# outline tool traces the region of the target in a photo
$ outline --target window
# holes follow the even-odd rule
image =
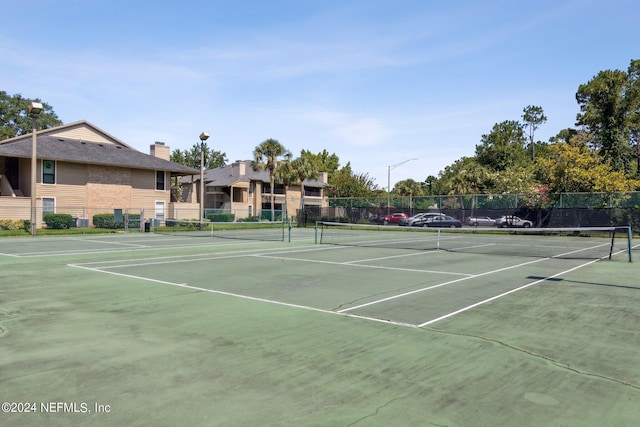
[[[280,184],[276,183],[274,187],[274,194],[285,194],[285,189],[283,184]],[[271,193],[270,189],[271,187],[269,183],[263,183],[262,188],[262,193],[265,194],[269,194]]]
[[[43,160],[42,165],[42,183],[47,184],[55,184],[55,161],[47,160]]]
[[[165,220],[164,219],[165,205],[164,201],[156,201],[155,204],[155,219],[161,221]]]
[[[49,213],[55,213],[55,199],[53,198],[49,198],[43,197],[42,200],[42,211],[43,215]]]
[[[247,189],[235,187],[233,189],[233,202],[241,203],[246,202],[245,198],[246,190]]]
[[[165,172],[163,171],[156,171],[156,190],[160,190],[163,191],[166,189],[165,186]]]
[[[308,197],[321,197],[321,188],[309,187],[305,187],[305,196]]]

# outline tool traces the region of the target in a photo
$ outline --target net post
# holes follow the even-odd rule
[[[291,234],[292,226],[291,221],[288,220],[287,222],[288,226],[287,241],[289,244],[291,241]]]
[[[630,224],[627,228],[627,239],[628,243],[627,247],[628,255],[628,261],[632,263],[632,228]]]
[[[612,258],[614,248],[615,238],[616,233],[617,229],[618,228],[614,227],[610,234],[611,235],[611,239],[609,249],[608,261],[609,260],[613,259]]]
[[[318,244],[318,225],[319,221],[316,221],[314,225],[314,243],[317,244]]]

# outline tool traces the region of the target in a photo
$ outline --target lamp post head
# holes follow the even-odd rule
[[[34,115],[39,115],[43,110],[44,109],[42,104],[38,102],[31,102],[29,106],[28,105],[28,110],[29,114]]]
[[[199,139],[203,142],[209,138],[209,133],[205,132],[202,132],[199,137]]]

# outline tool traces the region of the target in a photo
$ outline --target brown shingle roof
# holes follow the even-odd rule
[[[199,170],[183,165],[146,154],[124,145],[91,142],[48,135],[37,136],[37,158],[77,163],[113,166],[138,169],[163,170],[186,175],[199,174]],[[0,144],[0,156],[24,158],[31,158],[31,136],[27,138],[22,138]]]

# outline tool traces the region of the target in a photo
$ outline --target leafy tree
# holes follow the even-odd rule
[[[301,153],[300,158],[311,163],[315,166],[316,170],[320,172],[327,172],[329,180],[334,173],[338,171],[339,167],[339,157],[334,153],[330,155],[326,149],[316,155],[307,150],[302,149]]]
[[[529,131],[529,142],[532,153],[532,160],[535,161],[535,145],[536,143],[534,138],[535,132],[539,126],[547,121],[547,117],[545,116],[542,108],[538,106],[531,106],[531,105],[523,109],[523,113],[524,113],[522,117],[526,127]]]
[[[554,144],[555,143],[561,142],[570,143],[573,137],[574,137],[578,134],[578,130],[577,130],[573,128],[567,128],[562,130],[555,136],[550,138],[550,143]]]
[[[59,119],[51,106],[37,98],[33,99],[23,98],[19,93],[11,96],[4,91],[0,91],[0,140],[31,133],[33,123],[32,119],[28,113],[28,107],[31,102],[40,102],[43,106],[43,111],[36,117],[36,126],[37,130],[47,129],[64,124]]]
[[[523,128],[519,122],[508,120],[494,125],[491,132],[482,136],[480,145],[476,145],[476,157],[479,164],[491,170],[498,171],[504,170],[511,166],[526,164],[525,136]]]
[[[483,193],[488,188],[490,175],[488,169],[479,163],[475,157],[463,157],[447,167],[440,174],[438,189],[444,194],[453,194],[458,195]]]
[[[184,150],[176,149],[171,153],[170,160],[196,169],[200,169],[201,143],[195,143],[190,150]],[[212,169],[224,166],[227,162],[226,154],[221,152],[210,149],[207,143],[203,141],[202,145],[202,149],[204,157],[204,166],[205,170]]]
[[[640,181],[627,179],[622,172],[613,170],[611,165],[600,162],[598,157],[585,145],[572,145],[565,143],[556,143],[549,148],[553,156],[547,159],[540,159],[538,165],[544,178],[544,182],[548,183],[548,189],[550,193],[583,192],[604,192],[608,193],[633,191],[640,188]]]
[[[600,72],[588,83],[580,85],[576,94],[576,99],[582,112],[577,115],[577,124],[586,126],[594,137],[592,144],[602,158],[611,166],[614,171],[628,172],[632,155],[628,144],[629,136],[627,114],[628,103],[624,100],[628,87],[628,76],[626,72],[618,70],[606,70]]]
[[[327,192],[329,197],[368,197],[378,190],[372,178],[366,173],[354,173],[349,162],[333,174],[329,179],[329,187]]]
[[[419,196],[423,195],[423,184],[411,179],[406,179],[408,180],[403,180],[396,183],[392,191],[392,192],[397,194],[401,196]]]
[[[429,195],[435,194],[435,186],[437,185],[438,179],[438,178],[432,175],[429,175],[421,184],[423,188],[423,192],[421,193]]]
[[[514,166],[502,171],[491,174],[491,187],[490,192],[500,194],[514,194],[518,193],[525,194],[529,194],[533,192],[537,185],[537,181],[535,177],[535,171],[533,167],[526,167]]]
[[[275,199],[274,192],[275,174],[282,161],[281,158],[286,157],[290,155],[284,146],[274,139],[267,139],[255,148],[253,154],[254,159],[251,163],[253,169],[257,171],[260,170],[267,170],[270,177],[270,191],[271,213],[271,220],[275,221],[275,213],[274,209]]]
[[[631,144],[635,145],[636,167],[636,174],[640,177],[640,60],[632,60],[628,70],[628,87],[625,98],[626,102],[627,120],[627,127],[629,128],[631,140]]]

